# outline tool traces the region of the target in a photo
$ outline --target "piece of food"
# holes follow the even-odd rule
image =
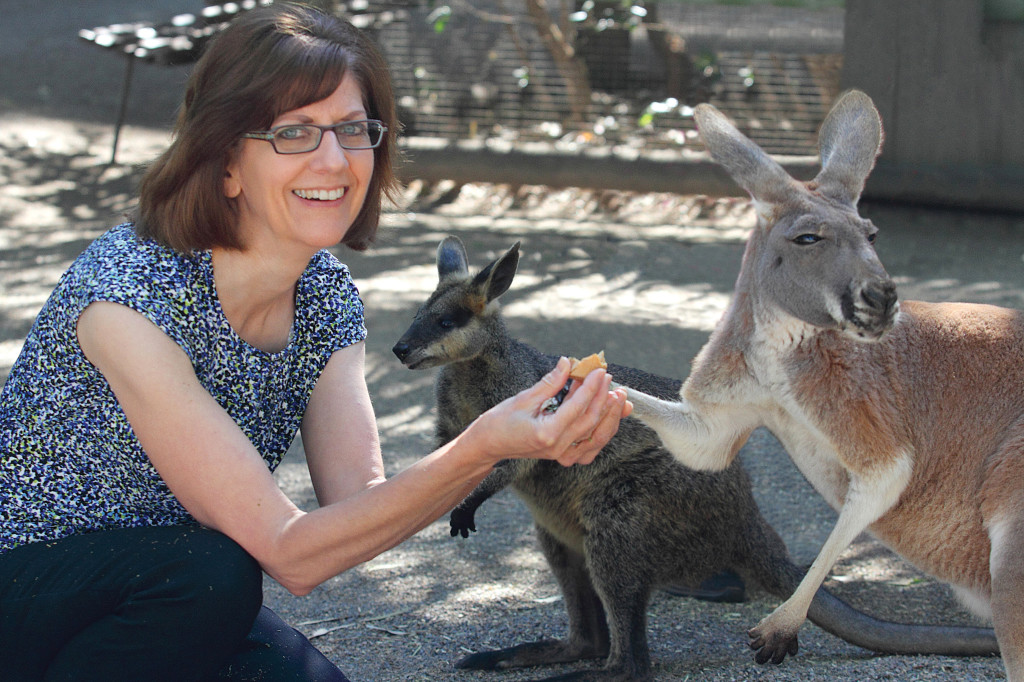
[[[582,382],[589,373],[595,369],[600,368],[607,369],[603,350],[598,353],[586,357],[581,360],[570,357],[570,371],[569,380],[557,395],[545,401],[541,408],[544,413],[554,413],[562,403],[568,393],[573,379],[577,380]]]
[[[571,365],[569,374],[570,378],[583,381],[590,372],[598,368],[607,369],[607,365],[603,350],[598,353],[593,354],[582,359],[570,358]]]

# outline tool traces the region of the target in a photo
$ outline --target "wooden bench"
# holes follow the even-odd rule
[[[145,22],[122,23],[80,30],[78,34],[82,40],[123,56],[126,64],[110,162],[115,163],[120,134],[124,121],[135,63],[139,60],[169,66],[192,63],[196,61],[208,41],[222,30],[236,17],[259,6],[272,4],[272,0],[242,0],[217,4],[207,4],[198,14],[180,14],[163,23]]]

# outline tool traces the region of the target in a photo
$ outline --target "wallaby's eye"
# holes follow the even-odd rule
[[[867,239],[869,243],[869,244],[873,244],[876,242],[877,234],[878,233],[870,233],[872,234],[868,234]]]
[[[811,233],[806,233],[797,236],[792,241],[796,244],[801,246],[812,245],[822,240],[824,238],[819,235]]]
[[[437,323],[443,330],[449,330],[467,325],[473,317],[472,311],[466,308],[457,308],[438,317]]]

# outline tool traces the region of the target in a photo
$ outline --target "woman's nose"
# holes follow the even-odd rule
[[[347,151],[341,145],[337,134],[332,130],[328,130],[323,133],[320,145],[314,152],[314,165],[329,167],[343,166],[348,164],[348,160]]]

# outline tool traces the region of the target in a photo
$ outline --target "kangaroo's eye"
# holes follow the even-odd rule
[[[878,233],[872,233],[867,236],[867,239],[870,244],[874,244],[876,242],[877,234]]]
[[[796,244],[801,246],[812,245],[824,239],[819,235],[811,233],[806,233],[797,236],[792,241]]]
[[[441,318],[439,321],[439,326],[443,329],[450,329],[455,328],[456,324],[454,320],[450,318]]]

